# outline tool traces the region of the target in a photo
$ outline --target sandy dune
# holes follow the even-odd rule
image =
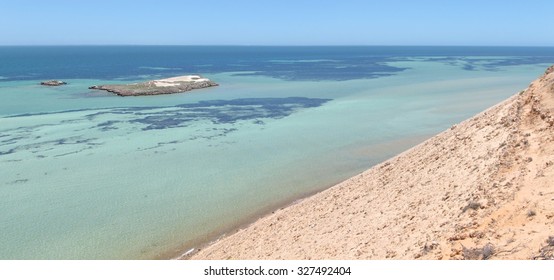
[[[535,81],[524,91],[460,124],[393,158],[331,188],[263,218],[249,226],[208,246],[191,257],[195,259],[485,259],[522,259],[553,258],[554,240],[554,223],[554,68],[550,67],[544,76]]]

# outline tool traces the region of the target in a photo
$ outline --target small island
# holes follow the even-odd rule
[[[139,96],[150,95],[169,94],[178,93],[215,86],[218,86],[218,84],[206,78],[204,78],[198,75],[189,75],[185,76],[181,76],[164,79],[149,81],[140,83],[126,84],[101,85],[88,87],[91,89],[103,90],[122,96]]]
[[[66,85],[67,83],[63,81],[55,80],[51,80],[47,81],[44,81],[40,83],[41,85],[46,86],[57,86]]]

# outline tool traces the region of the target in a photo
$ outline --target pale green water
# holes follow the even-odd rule
[[[177,255],[199,241],[213,237],[253,216],[343,180],[516,93],[541,74],[547,65],[502,67],[502,71],[465,71],[447,64],[414,60],[410,62],[395,62],[389,64],[412,67],[398,75],[376,79],[310,82],[281,80],[255,76],[234,76],[229,73],[209,75],[220,87],[183,94],[137,98],[124,98],[88,91],[87,86],[109,82],[96,80],[70,80],[67,87],[48,88],[35,85],[38,81],[1,82],[0,112],[4,117],[34,112],[60,112],[54,113],[0,118],[0,195],[1,259],[38,258],[44,259],[149,258]],[[306,100],[294,101],[279,108],[220,103],[198,107],[197,102],[208,100],[229,100],[266,97],[276,98],[297,97],[327,100],[317,106],[306,106]],[[181,118],[189,113],[192,120],[184,127],[145,130],[155,117],[173,115]],[[231,115],[246,115],[231,122],[223,119]],[[192,104],[197,107],[179,107],[178,104]],[[128,109],[141,106],[153,106],[148,109]],[[260,114],[252,118],[252,110]],[[277,117],[270,114],[283,113]]]

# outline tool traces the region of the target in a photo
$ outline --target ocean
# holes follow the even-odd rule
[[[176,257],[278,208],[325,189],[405,150],[522,90],[554,62],[554,48],[514,47],[271,47],[207,46],[39,46],[35,47],[0,47],[0,259],[160,259]],[[137,97],[119,97],[106,92],[89,90],[92,85],[135,82],[197,73],[217,82],[220,86],[180,94]],[[42,87],[39,82],[51,79],[67,81],[67,85],[59,87]]]

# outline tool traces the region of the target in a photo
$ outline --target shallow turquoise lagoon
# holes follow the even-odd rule
[[[362,171],[398,153],[516,93],[542,73],[548,64],[536,63],[498,66],[492,71],[486,68],[464,69],[457,60],[432,60],[427,57],[413,57],[384,63],[403,70],[395,74],[377,77],[340,79],[290,79],[268,75],[251,75],[254,71],[200,72],[222,86],[181,94],[145,97],[120,97],[88,90],[88,85],[136,81],[164,76],[164,72],[121,79],[77,78],[64,79],[70,84],[63,87],[40,87],[38,79],[12,79],[1,71],[0,97],[0,259],[141,259],[174,257],[277,208],[330,186]],[[325,63],[327,59],[309,57],[297,63]],[[273,59],[273,63],[292,63],[285,59]],[[148,66],[153,70],[165,71],[163,67]]]

